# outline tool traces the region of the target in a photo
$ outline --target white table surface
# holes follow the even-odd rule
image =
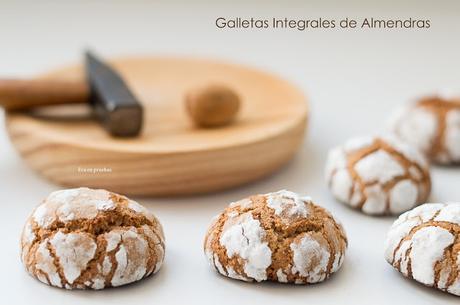
[[[460,89],[460,5],[453,1],[411,2],[383,1],[379,4],[357,1],[346,4],[304,1],[249,4],[242,1],[229,1],[218,4],[211,1],[158,2],[136,1],[68,1],[42,2],[0,1],[0,76],[31,76],[66,63],[80,60],[82,48],[89,46],[105,57],[130,54],[178,54],[215,57],[252,65],[277,73],[299,85],[310,98],[312,114],[305,143],[293,161],[274,175],[255,183],[224,192],[189,198],[173,199],[142,199],[138,200],[157,214],[165,227],[167,251],[165,264],[159,274],[134,285],[101,291],[67,291],[46,286],[27,275],[20,262],[18,242],[20,231],[29,212],[47,194],[58,187],[43,180],[27,167],[10,144],[4,128],[0,129],[0,185],[1,205],[0,296],[4,304],[230,304],[366,304],[458,304],[459,298],[422,286],[404,278],[383,260],[383,242],[385,234],[394,218],[378,218],[365,216],[336,202],[326,189],[322,172],[327,150],[351,136],[376,132],[382,129],[391,109],[415,96],[445,88]],[[312,196],[317,202],[332,211],[344,224],[350,241],[346,259],[342,269],[328,281],[314,286],[298,286],[278,284],[250,284],[224,278],[211,271],[202,253],[202,240],[211,217],[219,212],[231,201],[256,193],[273,191],[287,189]],[[213,23],[218,16],[315,18],[320,17],[414,17],[431,19],[432,27],[428,30],[315,30],[305,32],[276,30],[217,30]],[[431,201],[460,201],[460,169],[433,167],[432,174],[434,183]]]

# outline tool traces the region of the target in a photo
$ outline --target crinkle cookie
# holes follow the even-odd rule
[[[205,253],[210,263],[220,274],[243,281],[276,281],[285,283],[308,284],[322,282],[341,267],[347,246],[347,238],[342,227],[327,210],[316,205],[308,198],[301,198],[297,194],[287,191],[252,196],[230,204],[220,215],[216,216],[205,237],[204,248]]]
[[[85,188],[77,188],[58,191],[51,193],[33,212],[26,223],[21,238],[22,260],[28,272],[42,282],[53,286],[70,289],[99,289],[123,285],[142,279],[159,270],[163,262],[165,247],[163,229],[157,218],[145,208],[137,203],[123,196],[103,190],[96,190]]]
[[[450,99],[439,97],[429,97],[420,100],[416,103],[402,109],[394,115],[391,121],[391,128],[395,134],[405,141],[415,146],[425,153],[430,160],[442,164],[447,164],[460,163],[460,98],[454,99]]]
[[[394,222],[388,233],[385,248],[385,258],[391,265],[407,277],[429,286],[460,296],[460,203],[449,203],[445,204],[436,203],[432,204],[425,204],[403,214]]]
[[[367,214],[376,215],[399,214],[410,209],[426,200],[431,190],[431,182],[428,164],[422,154],[414,148],[392,136],[386,135],[378,137],[366,137],[354,138],[348,141],[342,146],[336,147],[329,152],[325,173],[328,185],[333,195],[340,201]]]

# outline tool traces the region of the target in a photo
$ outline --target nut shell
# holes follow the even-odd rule
[[[401,215],[394,223],[388,232],[385,247],[385,260],[405,276],[428,286],[460,296],[460,203],[450,203],[444,204],[432,203],[422,205]]]
[[[329,212],[313,203],[310,198],[301,198],[297,194],[286,191],[279,192],[252,196],[233,203],[215,218],[206,235],[204,245],[204,251],[211,265],[221,274],[228,277],[244,281],[276,281],[285,283],[308,284],[320,282],[328,278],[342,266],[347,245],[347,237],[342,227]]]
[[[232,122],[235,118],[240,106],[240,98],[233,90],[221,85],[212,85],[208,87],[196,89],[188,93],[186,97],[186,105],[187,111],[195,125],[202,127],[216,127],[226,125]]]
[[[21,239],[21,257],[27,271],[41,282],[57,287],[69,289],[100,289],[128,284],[158,272],[163,262],[165,249],[163,229],[157,218],[141,205],[123,196],[103,190],[96,190],[84,188],[53,191],[32,213],[25,224]]]
[[[431,188],[431,182],[428,164],[423,155],[412,147],[392,136],[386,135],[377,137],[363,137],[351,139],[341,146],[335,148],[330,151],[327,159],[325,174],[328,185],[333,195],[340,201],[367,214],[374,215],[400,214],[425,201],[429,195]]]

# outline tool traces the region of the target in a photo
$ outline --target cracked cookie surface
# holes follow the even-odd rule
[[[207,232],[204,243],[204,252],[212,267],[225,276],[244,281],[276,281],[285,283],[308,284],[317,283],[326,279],[341,267],[347,246],[347,238],[342,226],[333,217],[327,210],[314,204],[309,197],[301,197],[294,193],[287,191],[252,196],[230,204],[222,213],[215,218]]]
[[[143,206],[123,196],[103,190],[97,190],[85,188],[59,190],[52,193],[34,210],[24,226],[21,238],[21,257],[27,271],[41,282],[57,287],[69,289],[100,289],[119,286],[137,281],[159,271],[164,259],[165,245],[163,229],[157,218]]]
[[[460,98],[451,98],[436,96],[424,98],[413,104],[402,109],[393,115],[391,120],[390,127],[401,139],[415,146],[427,155],[429,159],[437,163],[444,164],[456,164],[460,163]]]
[[[394,223],[389,230],[385,244],[385,259],[396,269],[406,276],[428,286],[460,296],[460,203],[429,203],[418,207],[401,215]]]
[[[423,202],[428,198],[431,188],[431,182],[428,163],[419,151],[393,136],[385,135],[376,137],[364,137],[352,138],[343,145],[332,149],[329,153],[326,164],[325,175],[329,188],[336,199],[367,214],[374,215],[400,214]]]

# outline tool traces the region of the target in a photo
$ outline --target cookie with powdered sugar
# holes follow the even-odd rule
[[[335,198],[342,202],[367,214],[376,215],[399,214],[412,208],[417,205],[426,201],[431,189],[431,182],[428,164],[423,155],[416,149],[393,136],[387,135],[372,137],[360,137],[351,139],[341,146],[332,149],[329,153],[326,165],[325,174],[328,185]]]
[[[57,287],[69,289],[100,289],[119,286],[140,280],[158,271],[163,263],[165,247],[163,228],[157,218],[143,206],[123,196],[103,190],[96,190],[85,188],[77,188],[57,191],[50,194],[32,213],[25,224],[21,239],[21,257],[27,271],[41,282]]]
[[[428,286],[460,296],[460,203],[449,203],[445,204],[435,203],[430,203],[419,206],[401,215],[394,223],[388,232],[385,247],[385,260],[405,276]]]
[[[230,204],[220,215],[216,216],[205,237],[204,248],[205,254],[213,268],[223,275],[235,279],[246,281],[276,281],[286,283],[311,284],[323,281],[340,268],[343,262],[347,244],[347,237],[342,227],[327,210],[314,204],[310,198],[304,198],[294,193],[287,191],[252,196]]]
[[[437,163],[444,164],[460,164],[460,97],[452,98],[438,96],[424,98],[413,104],[402,108],[394,114],[390,121],[390,128],[398,137],[416,147],[424,153],[431,160]]]

